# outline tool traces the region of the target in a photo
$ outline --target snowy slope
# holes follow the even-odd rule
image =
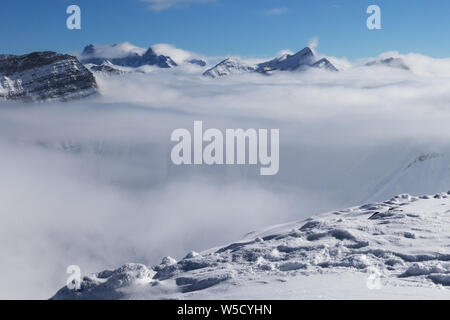
[[[292,55],[290,54],[286,54],[278,58],[259,64],[256,71],[261,73],[265,73],[278,70],[281,71],[293,71],[298,69],[304,66],[309,66],[314,63],[314,55],[312,51],[308,46],[300,51]]]
[[[427,196],[414,197],[404,194],[382,203],[373,203],[338,211],[327,213],[301,221],[270,227],[260,231],[247,234],[244,239],[222,247],[211,249],[200,254],[192,252],[178,262],[169,257],[164,258],[160,265],[149,267],[139,264],[127,264],[115,270],[107,270],[85,277],[82,282],[80,291],[73,291],[63,287],[53,299],[161,299],[165,298],[186,299],[256,298],[281,299],[332,298],[342,299],[349,298],[450,298],[450,291],[445,287],[450,286],[450,192]]]
[[[212,68],[208,70],[203,73],[204,76],[208,76],[214,78],[231,75],[232,74],[240,74],[255,71],[255,66],[250,65],[236,58],[227,58],[216,65]]]
[[[368,184],[370,187],[362,197],[366,201],[372,201],[376,199],[384,199],[396,194],[404,192],[412,194],[418,194],[434,192],[448,188],[450,184],[450,168],[449,166],[450,160],[447,152],[437,153],[439,152],[427,152],[409,159],[397,166],[394,162],[386,172],[385,176],[381,176],[374,185]]]

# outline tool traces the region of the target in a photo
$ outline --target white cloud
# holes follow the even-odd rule
[[[309,41],[308,46],[314,53],[318,52],[316,51],[319,44],[319,41],[317,37],[316,37],[314,38],[313,38]]]
[[[168,44],[161,43],[159,44],[153,45],[152,48],[156,54],[161,55],[169,56],[179,65],[184,63],[189,60],[194,59],[203,59],[205,58],[201,57],[195,53],[185,50],[177,48],[175,46]]]
[[[286,55],[291,55],[295,53],[291,50],[287,49],[282,49],[284,50],[280,50],[276,55],[278,57],[280,57]]]
[[[95,54],[89,57],[105,57],[113,59],[116,58],[122,58],[134,53],[141,55],[145,53],[147,49],[136,46],[128,42],[122,42],[124,43],[115,44],[99,45],[95,45]]]
[[[247,232],[263,226],[301,218],[324,211],[360,204],[394,171],[407,166],[416,156],[428,151],[449,152],[450,92],[450,59],[435,59],[415,54],[399,55],[413,71],[351,65],[337,74],[318,70],[301,73],[280,73],[272,76],[248,75],[213,80],[178,68],[167,70],[159,69],[150,74],[128,74],[121,77],[98,78],[103,96],[97,99],[63,104],[58,103],[27,105],[0,102],[0,203],[0,252],[9,259],[7,264],[0,264],[0,298],[47,298],[66,283],[65,268],[70,264],[79,264],[84,274],[129,262],[156,263],[165,255],[180,257],[191,250],[199,251],[235,240]],[[261,178],[256,167],[174,167],[170,161],[170,132],[176,128],[191,128],[193,120],[203,120],[205,126],[217,128],[280,128],[280,173],[268,179]],[[421,193],[433,193],[438,184],[426,189],[415,183],[409,183],[408,188]]]
[[[279,8],[275,8],[267,10],[263,12],[264,14],[269,16],[280,15],[285,14],[287,12],[287,8],[285,7],[281,7]]]
[[[184,7],[188,6],[192,4],[201,4],[213,2],[216,0],[141,0],[141,1],[149,3],[149,8],[154,11],[161,11],[166,10],[172,8],[177,8]]]

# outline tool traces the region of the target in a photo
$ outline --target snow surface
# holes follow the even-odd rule
[[[248,234],[240,241],[199,253],[192,252],[178,262],[169,257],[164,258],[161,264],[153,267],[129,263],[115,270],[107,270],[85,277],[78,291],[62,288],[53,298],[58,299],[286,299],[347,299],[351,298],[368,299],[450,299],[450,271],[449,233],[450,227],[450,192],[429,196],[414,197],[407,194],[397,196],[388,201],[368,204],[323,214],[300,221],[273,226]]]

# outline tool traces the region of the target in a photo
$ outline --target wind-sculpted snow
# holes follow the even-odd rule
[[[79,290],[60,289],[53,299],[85,299],[172,298],[221,297],[250,298],[261,288],[264,298],[298,298],[298,296],[289,296],[289,292],[277,291],[279,283],[292,283],[302,288],[302,281],[333,277],[346,277],[352,275],[370,289],[378,285],[379,298],[392,297],[392,288],[415,289],[427,289],[438,295],[449,295],[445,287],[450,286],[450,239],[450,192],[427,196],[414,197],[406,194],[397,196],[390,200],[323,214],[301,221],[271,227],[259,232],[251,232],[242,240],[225,246],[208,250],[200,254],[192,252],[179,261],[169,257],[164,258],[160,265],[149,267],[139,264],[127,264],[115,270],[107,270],[85,277]],[[330,287],[314,288],[325,293]],[[252,288],[249,292],[241,289],[247,287]],[[306,290],[303,297],[311,297]]]

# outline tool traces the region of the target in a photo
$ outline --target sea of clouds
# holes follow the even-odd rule
[[[384,55],[401,57],[412,70],[408,71],[377,66],[365,67],[365,60],[351,63],[344,59],[330,58],[342,71],[337,73],[314,70],[302,73],[280,73],[269,77],[256,74],[241,75],[218,79],[202,78],[200,68],[188,65],[173,69],[111,77],[97,76],[102,96],[77,102],[25,104],[0,102],[0,251],[3,257],[0,266],[0,298],[47,298],[65,284],[67,265],[79,265],[84,274],[118,266],[127,262],[158,263],[163,256],[170,255],[180,259],[191,250],[199,251],[237,240],[246,233],[265,226],[304,218],[328,210],[335,210],[367,201],[384,200],[400,188],[402,192],[429,193],[441,191],[447,180],[421,183],[422,176],[414,183],[391,185],[383,189],[383,183],[422,154],[432,152],[447,153],[450,149],[450,59],[435,59],[415,54],[402,55],[392,52]],[[178,127],[192,130],[193,120],[202,120],[206,128],[280,128],[280,172],[276,177],[261,177],[257,166],[177,167],[170,162],[170,133]]]

